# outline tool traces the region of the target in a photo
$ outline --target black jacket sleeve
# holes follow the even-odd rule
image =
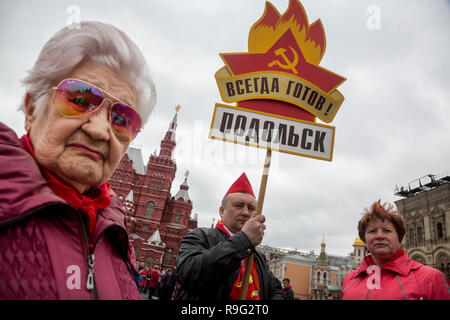
[[[199,228],[190,232],[182,239],[178,253],[177,260],[177,279],[184,290],[188,295],[190,299],[196,299],[219,300],[226,299],[229,292],[238,274],[241,261],[255,250],[245,233],[241,232],[237,233],[229,239],[220,235],[221,231],[214,229]]]
[[[260,276],[260,284],[262,281],[261,296],[261,300],[286,300],[286,295],[282,288],[281,283],[273,274],[269,269],[267,265],[265,257],[258,252],[255,256],[255,260],[258,264],[258,267],[261,268],[261,272],[259,272]]]

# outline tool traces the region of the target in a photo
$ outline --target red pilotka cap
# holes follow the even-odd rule
[[[224,197],[232,193],[246,193],[251,195],[256,198],[253,192],[252,186],[251,185],[245,173],[245,171],[231,186],[227,192]]]

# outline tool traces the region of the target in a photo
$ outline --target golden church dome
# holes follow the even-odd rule
[[[356,239],[354,241],[353,246],[365,246],[365,243],[359,238],[361,237],[356,237]]]

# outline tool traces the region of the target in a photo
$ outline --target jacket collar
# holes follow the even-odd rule
[[[0,225],[15,221],[33,213],[34,209],[40,208],[50,204],[63,203],[62,199],[55,195],[48,186],[41,174],[39,167],[32,157],[23,147],[14,131],[2,123],[0,123],[0,177],[2,177],[2,182],[0,188]]]
[[[399,248],[399,251],[395,254],[391,260],[381,267],[381,270],[388,270],[401,275],[404,276],[408,275],[411,270],[417,269],[421,265],[416,262],[408,258],[408,256],[405,250]],[[367,276],[367,270],[370,265],[375,265],[370,254],[363,259],[360,266],[357,270],[357,276]]]

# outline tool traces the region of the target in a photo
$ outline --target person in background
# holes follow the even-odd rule
[[[244,172],[228,190],[223,199],[219,211],[221,219],[214,228],[198,228],[186,234],[181,242],[177,258],[177,279],[180,285],[177,289],[177,300],[239,300],[244,274],[246,259],[251,253],[255,253],[246,298],[248,300],[284,300],[285,296],[279,280],[275,278],[269,269],[263,255],[254,248],[263,240],[265,227],[265,217],[261,215],[253,217],[257,203],[251,186]]]
[[[388,203],[381,204],[380,199],[368,208],[358,224],[358,235],[365,243],[370,254],[363,259],[359,268],[348,274],[344,279],[342,293],[342,300],[450,300],[450,288],[447,276],[436,269],[422,264],[410,259],[405,251],[401,247],[401,243],[406,231],[406,226],[404,218],[398,214],[393,205]]]
[[[159,272],[160,267],[157,265],[155,266],[154,266],[151,272],[151,277],[149,285],[148,284],[149,290],[149,299],[155,299],[157,298],[156,293],[156,291],[159,285],[160,279],[160,270]]]
[[[289,300],[294,300],[294,293],[290,284],[290,279],[288,278],[284,278],[282,281],[283,289],[286,294],[286,299]]]
[[[160,300],[169,300],[171,299],[171,295],[173,291],[173,287],[171,291],[169,285],[171,285],[170,281],[172,277],[172,269],[169,268],[163,275],[161,280],[159,294]]]
[[[142,280],[141,272],[143,268],[143,262],[138,263],[138,261],[136,261],[136,265],[138,266],[138,270],[137,268],[138,273],[134,273],[133,276],[134,280],[139,291],[139,293],[141,293],[141,289],[140,284]]]
[[[80,28],[64,28],[55,34],[43,47],[36,62],[23,81],[26,91],[21,109],[25,114],[25,134],[19,139],[15,132],[0,122],[0,299],[140,299],[133,277],[137,274],[136,258],[125,227],[125,210],[120,199],[110,188],[108,181],[128,147],[147,121],[155,103],[156,93],[144,57],[136,45],[124,32],[109,24],[89,21],[80,23]]]
[[[147,294],[149,284],[151,276],[151,270],[149,266],[147,265],[140,271],[142,278],[142,279],[140,283],[140,293],[145,295],[146,294]]]
[[[173,269],[175,270],[172,270],[171,274],[167,282],[167,283],[166,290],[167,288],[166,295],[166,300],[173,300],[174,298],[175,289],[176,285],[176,268]]]
[[[154,294],[159,300],[161,294],[161,292],[160,294],[162,284],[162,280],[166,273],[166,269],[165,268],[161,270],[159,274],[159,278],[156,290]]]

